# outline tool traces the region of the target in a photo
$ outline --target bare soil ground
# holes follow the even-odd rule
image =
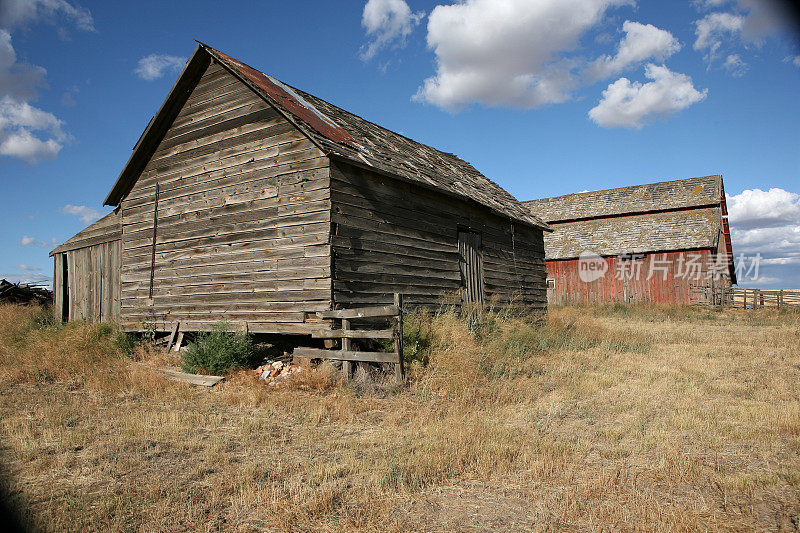
[[[149,364],[162,357],[147,348],[125,357],[117,345],[113,328],[88,324],[50,325],[35,308],[0,307],[0,447],[5,493],[31,527],[44,530],[422,531],[677,530],[746,530],[797,531],[800,508],[800,313],[769,311],[710,311],[663,307],[552,309],[543,327],[529,318],[492,314],[476,327],[450,313],[411,317],[407,329],[416,359],[404,389],[338,383],[335,374],[303,373],[282,387],[268,387],[241,371],[211,390],[165,381],[134,360]]]

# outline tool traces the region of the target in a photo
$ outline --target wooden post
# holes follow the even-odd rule
[[[403,299],[401,294],[395,293],[394,296],[394,304],[398,309],[398,313],[394,320],[395,320],[394,329],[395,353],[397,353],[398,361],[395,365],[395,378],[398,383],[403,383],[405,379],[405,372],[403,358]]]
[[[781,309],[783,301],[783,289],[781,289],[779,290],[778,299],[778,304],[777,302],[778,309]]]
[[[342,337],[341,344],[342,351],[351,351],[351,339],[346,336],[348,330],[350,330],[350,319],[342,319],[342,332],[345,336]],[[342,360],[342,372],[344,379],[349,380],[352,375],[352,363],[348,360]]]
[[[153,222],[153,230],[151,254],[150,276],[149,289],[149,299],[153,299],[154,272],[156,253],[156,246],[158,215],[158,207],[159,193],[160,191],[158,182],[156,182],[154,201]]]
[[[177,322],[176,323],[171,331],[170,335],[168,339],[167,344],[166,350],[168,353],[171,349],[178,333],[179,328],[181,323]]]
[[[179,332],[176,340],[173,346],[172,352],[179,352],[182,344],[183,342],[184,334],[181,330],[181,332]]]

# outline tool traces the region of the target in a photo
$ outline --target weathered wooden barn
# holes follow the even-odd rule
[[[709,176],[573,194],[523,202],[531,211],[546,220],[555,231],[545,236],[549,303],[604,303],[641,301],[659,303],[690,303],[703,297],[698,288],[709,286],[730,287],[736,279],[722,175]]]
[[[254,69],[201,43],[142,136],[104,203],[116,210],[54,250],[56,313],[65,319],[115,320],[131,331],[154,326],[163,331],[179,321],[183,330],[202,330],[223,319],[257,333],[304,333],[321,328],[314,312],[335,308],[392,303],[394,293],[403,293],[407,305],[436,305],[444,294],[460,292],[467,302],[499,301],[544,309],[546,302],[543,233],[549,226],[509,194],[463,160],[397,134]]]

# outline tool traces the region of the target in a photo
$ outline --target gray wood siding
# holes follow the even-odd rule
[[[76,248],[54,254],[54,314],[59,321],[62,317],[64,292],[63,265],[67,261],[68,307],[68,321],[81,320],[92,322],[118,322],[120,307],[120,240],[115,240],[81,248]]]
[[[319,149],[274,109],[217,64],[212,64],[205,72],[128,195],[122,201],[122,317],[125,328],[140,329],[150,321],[162,330],[179,321],[188,330],[206,329],[222,319],[255,332],[303,332],[304,312],[331,308],[329,162]],[[152,298],[150,292],[156,186],[158,191]]]
[[[331,168],[331,192],[333,229],[334,301],[337,306],[345,307],[364,304],[391,304],[394,292],[403,293],[407,304],[432,306],[441,302],[442,295],[459,293],[462,284],[459,266],[458,229],[469,229],[481,233],[486,303],[513,303],[539,308],[546,308],[545,268],[542,230],[514,223],[495,215],[487,208],[342,163],[334,163]]]

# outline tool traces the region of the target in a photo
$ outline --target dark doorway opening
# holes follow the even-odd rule
[[[463,294],[462,299],[464,303],[476,303],[480,304],[484,303],[483,262],[481,243],[481,234],[473,231],[460,229],[458,232],[458,238],[459,260],[461,273]]]
[[[61,278],[62,284],[62,303],[61,307],[62,311],[61,321],[66,323],[69,319],[69,304],[70,300],[69,289],[69,281],[68,274],[69,270],[68,265],[68,254],[64,252],[62,263],[62,274]]]

